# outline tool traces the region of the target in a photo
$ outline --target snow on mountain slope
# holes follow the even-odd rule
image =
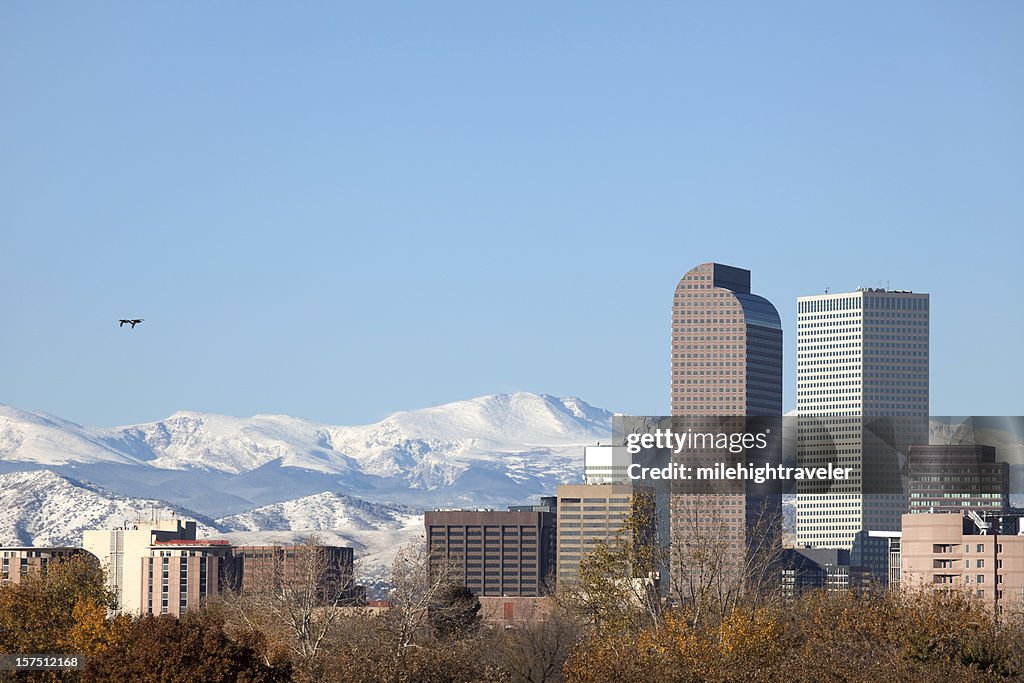
[[[422,521],[422,516],[409,507],[368,502],[356,497],[332,492],[324,492],[317,494],[283,502],[262,506],[247,512],[222,518],[218,521],[222,526],[237,531],[282,531],[287,530],[316,531],[331,530],[345,532],[402,528],[411,517]]]
[[[326,429],[318,424],[286,416],[258,415],[251,418],[242,418],[185,411],[181,411],[168,418],[157,422],[118,428],[101,432],[106,443],[160,469],[209,469],[236,474],[255,469],[277,460],[282,465],[343,475],[359,469],[356,463],[344,454],[333,450]]]
[[[378,423],[361,426],[333,426],[282,415],[260,415],[244,418],[183,411],[156,422],[112,428],[88,428],[36,413],[5,408],[0,414],[0,471],[47,469],[131,498],[162,499],[212,517],[232,515],[270,504],[328,491],[351,494],[365,500],[383,502],[399,500],[420,509],[521,503],[552,492],[557,485],[580,480],[583,446],[610,438],[612,414],[577,399],[525,393],[491,395],[420,410],[396,413]]]
[[[36,463],[46,465],[60,465],[72,462],[86,463],[107,462],[122,464],[140,464],[138,460],[127,453],[107,444],[90,429],[45,413],[27,411],[0,404],[0,460]]]
[[[0,475],[0,545],[81,545],[83,530],[112,528],[141,516],[149,517],[154,511],[164,515],[176,514],[185,519],[197,519],[197,533],[205,535],[223,531],[216,523],[192,512],[157,500],[135,499],[110,493],[43,469],[33,472],[17,472]]]
[[[264,506],[250,511],[217,520],[220,525],[233,531],[214,536],[238,544],[265,544],[298,543],[314,533],[323,544],[353,547],[357,560],[357,573],[360,581],[373,585],[383,580],[398,550],[411,543],[422,542],[424,532],[423,515],[410,508],[400,505],[371,503],[355,497],[331,492],[322,493]]]
[[[351,486],[374,487],[366,477],[393,479],[408,487],[427,489],[447,486],[479,464],[472,476],[497,468],[513,482],[564,476],[579,464],[583,446],[610,436],[610,413],[575,398],[559,398],[522,392],[487,396],[430,408],[396,413],[376,424],[355,427],[331,426],[287,416],[265,415],[243,418],[183,411],[157,422],[107,429],[87,428],[36,413],[6,408],[0,414],[0,460],[33,463],[45,466],[98,462],[141,466],[163,470],[195,470],[236,475],[271,466],[295,468],[337,476]]]
[[[411,485],[425,487],[448,484],[473,461],[499,461],[510,466],[512,472],[523,467],[524,461],[531,453],[540,461],[563,457],[566,445],[578,462],[582,446],[610,436],[610,412],[593,407],[576,398],[561,398],[522,392],[513,394],[490,395],[431,408],[396,413],[378,423],[366,426],[333,428],[329,431],[334,449],[347,453],[360,462],[364,472],[387,478],[403,473]]]

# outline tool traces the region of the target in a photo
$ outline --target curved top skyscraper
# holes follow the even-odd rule
[[[779,315],[773,303],[750,292],[750,271],[716,263],[704,263],[691,269],[678,283],[673,304],[672,333],[671,412],[673,416],[774,416],[782,414],[782,331]]]
[[[704,263],[689,270],[676,287],[672,313],[671,386],[673,426],[677,431],[744,431],[746,417],[776,417],[782,414],[782,328],[776,308],[766,299],[750,292],[750,271],[716,263]],[[670,499],[670,524],[672,544],[672,589],[682,600],[693,599],[699,590],[722,596],[737,595],[752,578],[756,549],[774,543],[781,526],[781,496],[750,494],[742,482],[725,482],[720,492],[698,492],[674,485]],[[680,463],[707,467],[723,459],[723,452],[713,449],[688,451]],[[744,453],[724,455],[744,463]]]

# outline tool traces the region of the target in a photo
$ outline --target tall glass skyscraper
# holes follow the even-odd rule
[[[929,295],[884,289],[859,289],[854,292],[798,297],[797,364],[797,457],[802,465],[828,464],[852,468],[856,476],[841,485],[824,489],[812,483],[797,487],[797,543],[804,546],[849,549],[858,530],[898,531],[907,500],[899,491],[899,471],[910,444],[928,444],[929,386]]]

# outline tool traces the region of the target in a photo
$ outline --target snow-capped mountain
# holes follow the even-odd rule
[[[398,549],[423,537],[423,514],[407,506],[372,503],[355,497],[331,492],[323,492],[301,498],[263,506],[250,511],[217,520],[220,525],[233,531],[215,536],[239,544],[296,543],[314,533],[324,544],[352,546],[358,559],[360,580],[374,582],[385,575]]]
[[[244,513],[230,516],[217,520],[221,525],[236,531],[278,531],[299,530],[306,531],[343,530],[356,531],[396,529],[402,527],[412,518],[421,521],[423,516],[415,510],[404,506],[373,503],[352,496],[329,492],[314,495],[259,507]]]
[[[0,461],[32,463],[40,465],[63,465],[71,462],[84,463],[102,462],[119,464],[136,465],[141,463],[129,454],[108,444],[100,436],[98,432],[51,415],[23,410],[0,404]]]
[[[499,505],[526,501],[580,478],[583,446],[611,436],[611,413],[577,399],[527,393],[491,395],[424,409],[396,413],[375,424],[360,426],[334,426],[282,415],[260,415],[244,418],[183,411],[156,422],[112,428],[88,428],[46,415],[2,407],[0,426],[0,471],[47,468],[128,496],[164,499],[214,517],[224,517],[257,507],[326,491],[336,491],[379,502],[399,501],[422,508],[458,505]]]
[[[14,546],[23,545],[81,545],[83,530],[111,528],[142,515],[157,513],[163,516],[175,514],[183,518],[197,520],[197,533],[206,535],[223,532],[226,528],[194,512],[158,500],[134,499],[119,495],[73,480],[50,471],[43,470],[31,472],[17,472],[0,475],[0,545]]]

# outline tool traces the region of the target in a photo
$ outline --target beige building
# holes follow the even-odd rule
[[[957,590],[964,591],[989,606],[998,614],[1020,613],[1024,607],[1024,536],[1014,533],[1010,534],[996,533],[995,524],[979,523],[980,517],[956,513],[935,513],[931,514],[906,514],[902,515],[901,564],[901,588],[908,590],[950,591]]]
[[[150,557],[152,547],[159,541],[182,540],[196,540],[196,521],[184,522],[175,516],[165,519],[127,521],[121,526],[108,530],[86,530],[83,535],[83,547],[98,559],[108,573],[108,584],[117,595],[119,611],[132,614],[139,614],[143,612],[142,593],[142,575],[140,568],[143,559]]]
[[[600,542],[612,543],[620,533],[625,533],[623,526],[630,514],[634,492],[633,485],[615,484],[585,485],[563,485],[557,487],[557,576],[559,581],[571,581],[577,578],[580,561]]]

